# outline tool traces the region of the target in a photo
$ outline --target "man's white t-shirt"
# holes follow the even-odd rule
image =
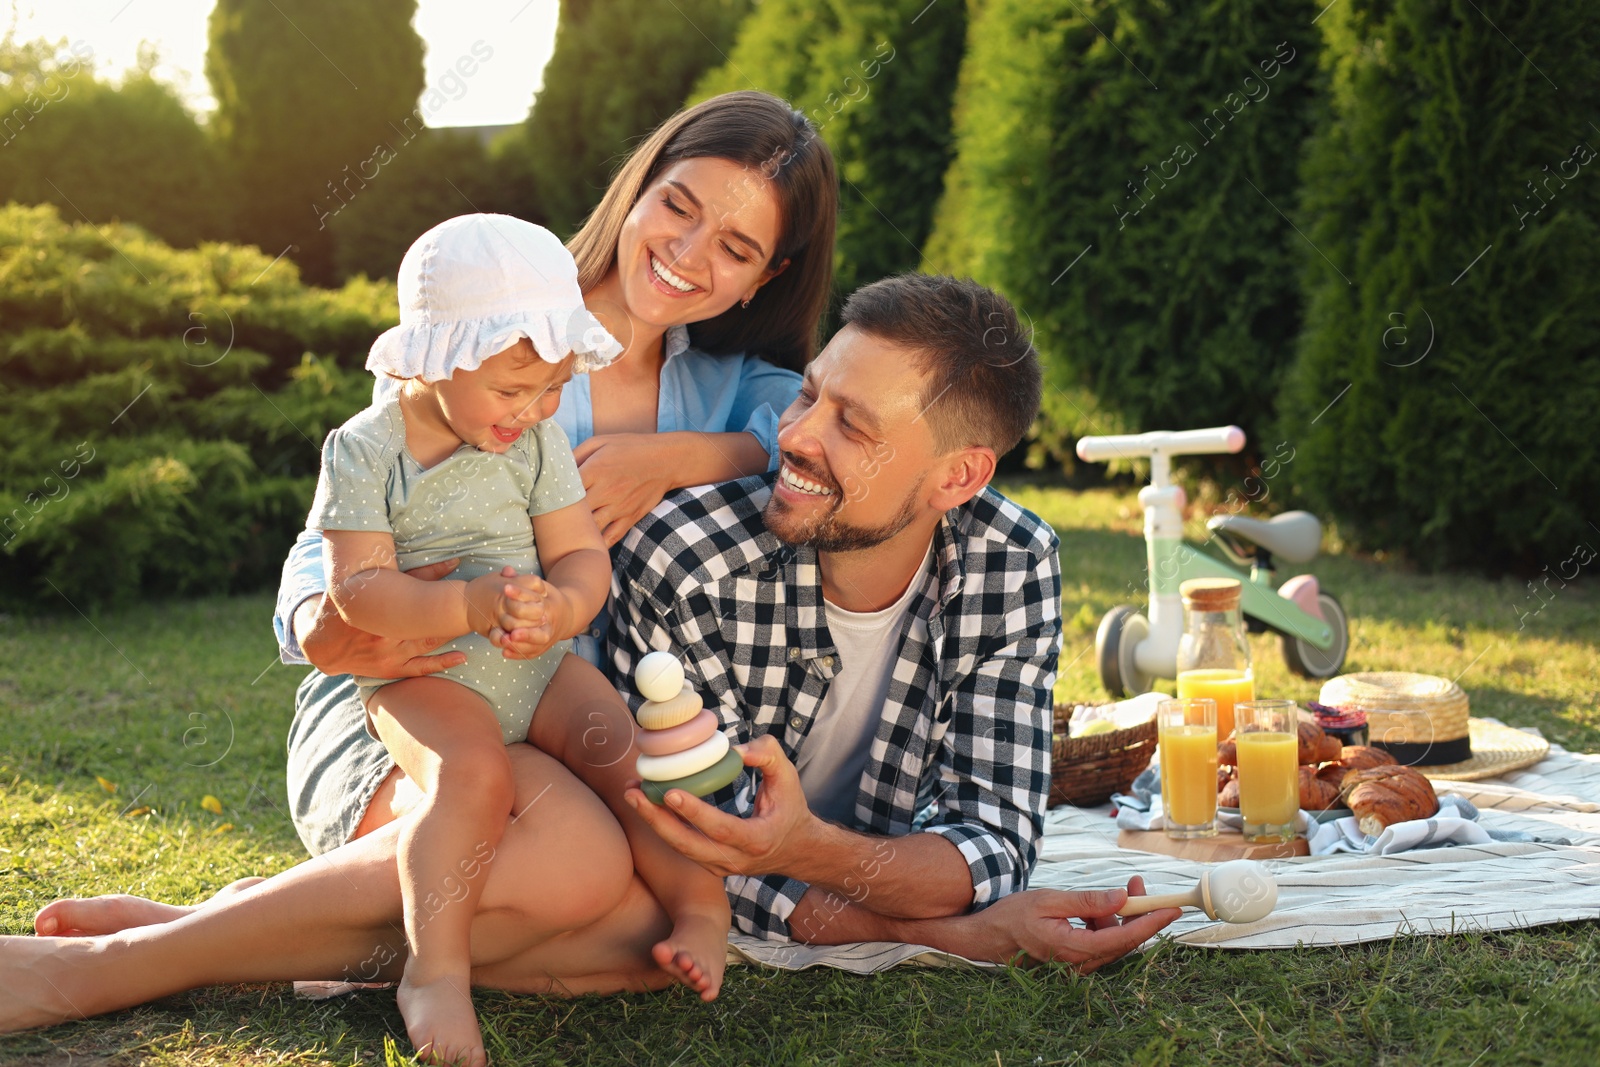
[[[822,818],[844,824],[853,821],[859,784],[882,713],[902,639],[909,605],[931,577],[932,540],[920,567],[896,602],[881,610],[863,613],[847,611],[824,599],[826,625],[839,655],[840,668],[831,683],[795,761],[800,783],[812,812]],[[912,616],[910,635],[926,641],[926,621]]]

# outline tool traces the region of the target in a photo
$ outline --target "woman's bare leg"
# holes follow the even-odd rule
[[[406,955],[396,851],[400,827],[394,824],[171,922],[90,938],[0,937],[0,1033],[128,1007],[187,989],[213,984],[304,979],[363,981],[399,979]],[[610,921],[626,899],[636,911],[646,906],[631,889],[629,851],[619,826],[596,797],[554,759],[528,746],[511,746],[518,805],[492,862],[471,934],[474,966],[509,978],[513,959],[534,966],[530,950],[567,932]],[[636,958],[640,974],[650,971],[649,946],[622,944],[642,923],[620,923],[618,944],[602,952],[603,939],[587,941],[596,961]],[[538,980],[577,978],[579,956],[536,973]]]

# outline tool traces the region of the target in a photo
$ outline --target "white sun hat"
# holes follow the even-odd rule
[[[606,367],[623,348],[584,305],[573,258],[554,234],[538,225],[503,214],[468,214],[442,222],[419,237],[406,252],[398,272],[400,324],[381,334],[371,347],[366,366],[373,373],[433,381],[449,379],[455,371],[470,371],[525,336],[544,361],[556,363],[574,353],[577,373]]]

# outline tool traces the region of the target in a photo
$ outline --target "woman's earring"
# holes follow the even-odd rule
[[[741,307],[747,309],[750,305],[752,298],[745,298],[741,303]]]

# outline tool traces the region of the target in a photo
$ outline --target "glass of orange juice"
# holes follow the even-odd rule
[[[1197,698],[1211,698],[1217,704],[1217,729],[1219,741],[1225,740],[1236,731],[1235,708],[1237,702],[1254,699],[1253,676],[1251,669],[1215,668],[1202,668],[1180,671],[1176,677],[1178,699]]]
[[[1183,839],[1214,836],[1216,832],[1217,750],[1216,703],[1208,698],[1162,700],[1157,706],[1158,740],[1165,826],[1168,837]]]
[[[1236,739],[1241,816],[1245,840],[1253,842],[1279,842],[1291,840],[1295,836],[1294,821],[1299,806],[1298,751],[1298,725],[1295,705],[1288,699],[1240,701],[1234,708],[1237,719]]]

